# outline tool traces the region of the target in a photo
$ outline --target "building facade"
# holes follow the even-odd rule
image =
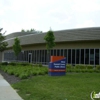
[[[68,64],[73,64],[71,65],[80,64],[87,64],[96,65],[100,65],[100,28],[98,27],[94,28],[90,28],[76,29],[66,30],[58,31],[54,31],[54,33],[56,45],[50,52],[50,55],[59,56],[65,56]],[[4,41],[7,41],[9,45],[8,46],[6,51],[2,52],[2,56],[1,60],[3,61],[7,61],[9,62],[17,60],[12,49],[12,45],[14,44],[14,40],[17,36],[20,40],[22,48],[22,52],[19,55],[17,59],[18,59],[18,61],[26,62],[37,63],[47,64],[48,62],[48,58],[50,58],[47,53],[46,46],[44,39],[44,37],[46,34],[47,33],[35,34],[31,32],[15,32],[17,33],[13,33],[6,36],[6,40]]]

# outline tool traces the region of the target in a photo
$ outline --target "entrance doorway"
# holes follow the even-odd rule
[[[28,62],[31,63],[32,63],[32,53],[28,53]]]

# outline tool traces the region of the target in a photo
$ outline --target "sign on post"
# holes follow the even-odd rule
[[[49,75],[52,76],[61,76],[66,74],[66,58],[62,56],[51,56],[51,60],[49,64]]]

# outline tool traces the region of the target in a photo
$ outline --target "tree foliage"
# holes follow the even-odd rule
[[[24,28],[23,30],[22,28],[21,32],[25,32]]]
[[[5,32],[3,33],[1,33],[1,32],[3,29],[4,28],[0,28],[0,48],[0,52],[4,51],[7,47],[8,45],[8,43],[4,41],[5,39],[5,35],[4,37]]]
[[[21,32],[29,32],[38,33],[42,33],[42,31],[38,31],[34,29],[31,28],[30,30],[26,30],[22,29]]]
[[[46,47],[49,54],[50,50],[51,49],[55,46],[55,41],[54,43],[55,39],[55,38],[52,30],[49,30],[45,36],[44,39],[46,42]]]
[[[21,47],[19,38],[16,37],[14,40],[13,49],[16,57],[17,55],[18,57],[18,55],[21,51]]]

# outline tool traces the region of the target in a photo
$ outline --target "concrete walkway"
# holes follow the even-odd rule
[[[23,100],[16,92],[4,78],[3,78],[1,74],[0,75],[0,100]]]

